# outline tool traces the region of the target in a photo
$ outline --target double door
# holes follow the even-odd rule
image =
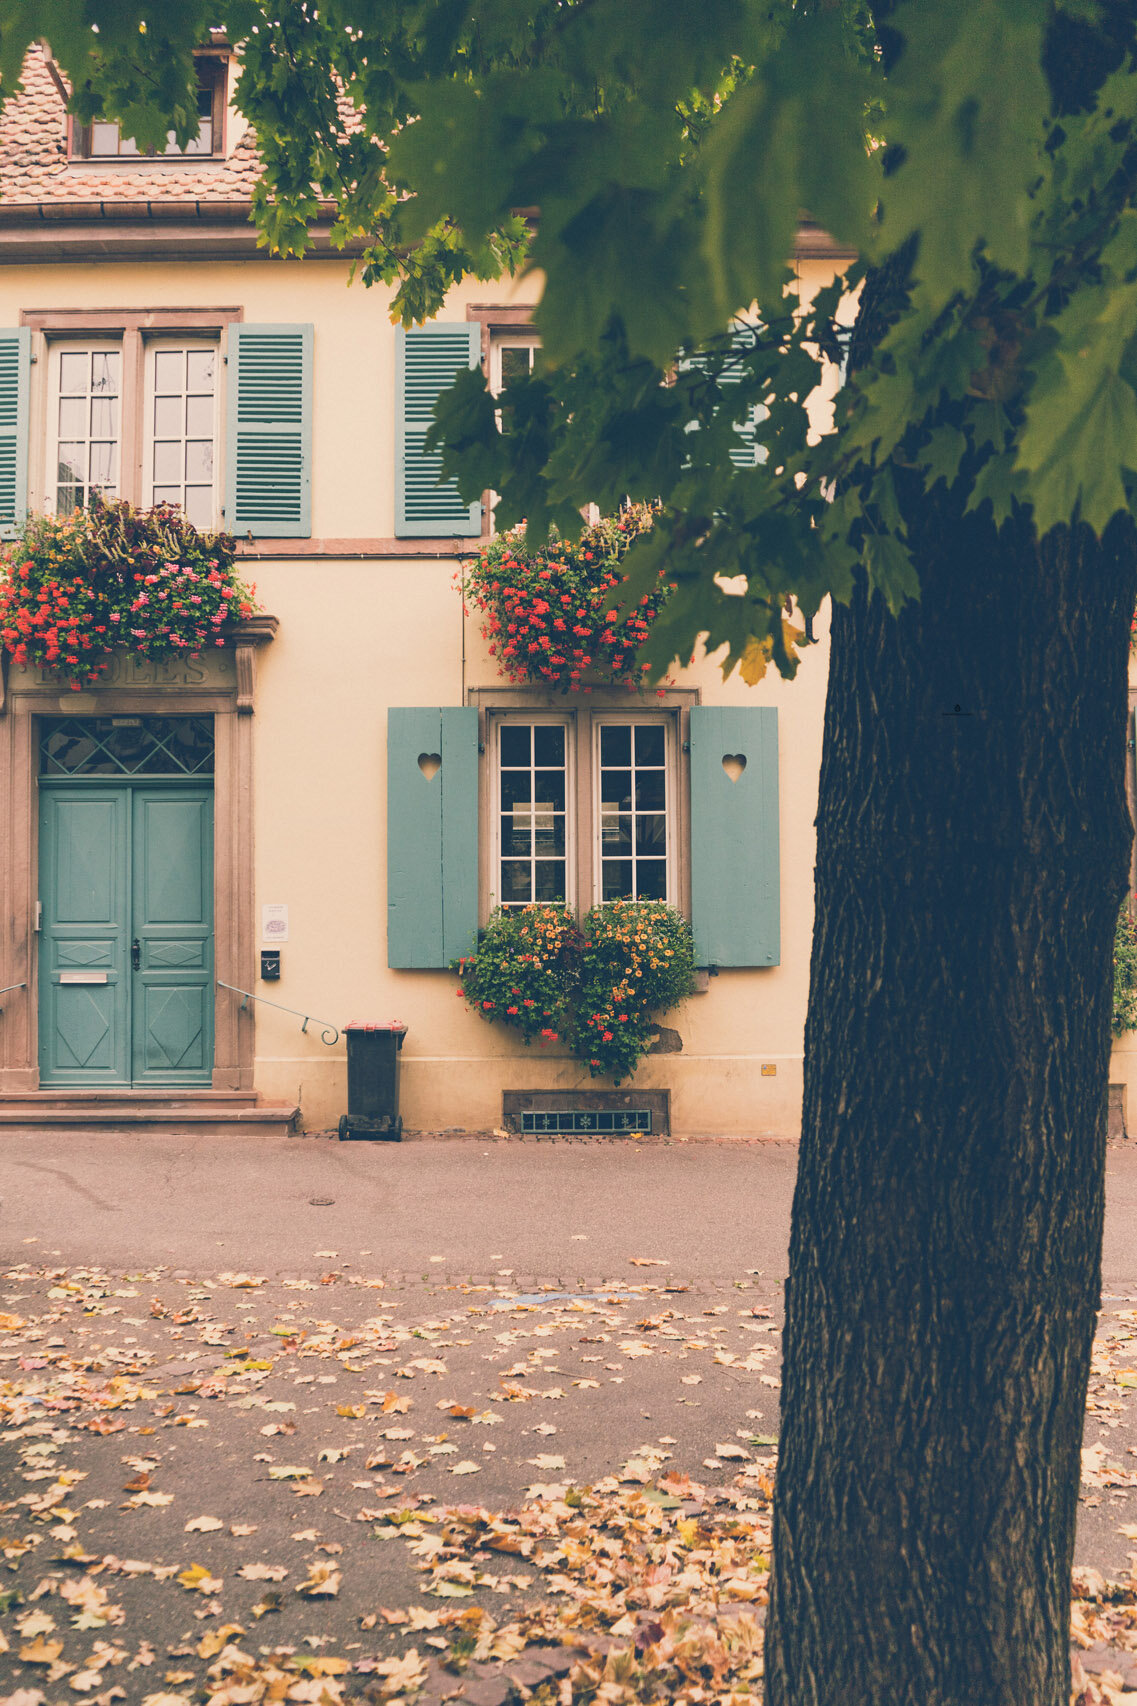
[[[40,778],[40,1080],[43,1085],[117,1086],[191,1086],[211,1083],[213,1051],[213,798],[211,785],[195,780],[105,782],[95,778],[56,780]]]

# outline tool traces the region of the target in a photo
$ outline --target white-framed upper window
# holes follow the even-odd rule
[[[536,711],[490,712],[489,725],[491,833],[489,906],[519,907],[539,902],[563,902],[582,909],[612,899],[655,899],[677,904],[679,889],[677,846],[677,724],[670,713],[598,711],[583,707],[572,713]]]
[[[87,342],[60,341],[50,346],[48,369],[48,476],[46,484],[50,507],[62,514],[88,505],[94,493],[114,499],[119,493],[121,450],[122,349],[117,342],[102,340]]]
[[[539,344],[536,334],[515,331],[501,332],[493,331],[491,335],[489,349],[489,388],[494,397],[499,396],[505,386],[513,381],[526,377],[533,369]],[[495,411],[498,431],[506,432],[510,431],[509,410],[506,406]]]
[[[216,526],[218,518],[217,475],[219,345],[216,340],[154,339],[146,344],[143,458],[143,503],[177,505],[194,526],[203,530]]]

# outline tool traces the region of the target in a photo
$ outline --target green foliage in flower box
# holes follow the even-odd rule
[[[493,912],[474,954],[453,963],[463,982],[458,992],[481,1017],[519,1029],[526,1043],[563,1040],[594,1077],[611,1076],[617,1083],[631,1075],[650,1046],[656,1029],[653,1019],[692,992],[694,980],[693,939],[689,923],[664,902],[617,900],[592,908],[579,928],[564,905],[540,905]]]

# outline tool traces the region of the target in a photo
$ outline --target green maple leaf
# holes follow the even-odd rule
[[[1029,189],[1037,174],[1050,96],[1040,60],[1048,7],[1039,0],[997,5],[974,0],[966,4],[930,6],[909,3],[889,21],[905,38],[905,47],[888,81],[889,138],[903,147],[905,158],[881,190],[883,239],[891,251],[915,232],[921,233],[915,270],[932,298],[941,302],[974,283],[972,256],[979,244],[999,266],[1018,274],[1027,270],[1031,208]]]

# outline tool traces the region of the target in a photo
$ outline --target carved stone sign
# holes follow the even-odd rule
[[[113,655],[108,668],[95,683],[84,684],[83,693],[97,693],[102,689],[166,688],[182,686],[233,691],[236,680],[236,667],[232,649],[218,649],[195,660],[188,658],[157,661],[123,653]],[[8,690],[11,694],[44,690],[69,691],[66,681],[54,671],[13,663],[9,669]]]

